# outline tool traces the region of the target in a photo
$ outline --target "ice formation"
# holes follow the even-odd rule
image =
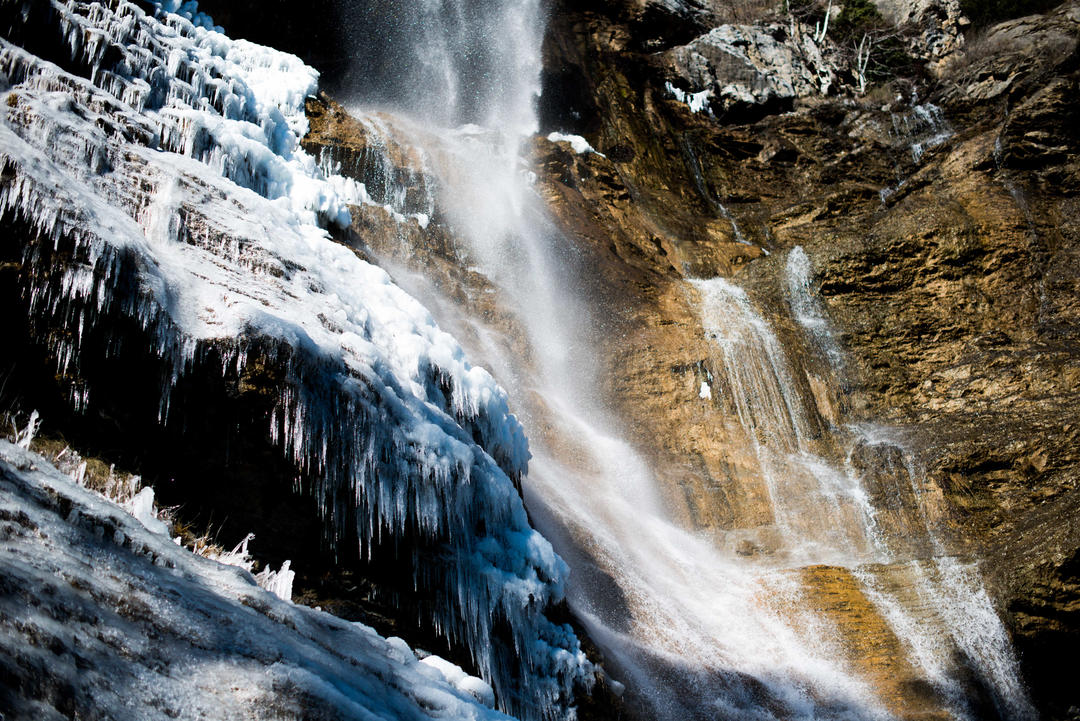
[[[703,400],[711,400],[713,396],[712,395],[712,389],[710,385],[707,381],[702,381],[700,385],[699,394],[699,398]]]
[[[161,420],[169,419],[170,389],[197,360],[222,357],[222,374],[242,368],[251,353],[267,354],[285,376],[268,429],[269,436],[312,482],[329,528],[338,533],[355,517],[362,543],[415,531],[445,545],[445,584],[434,621],[452,640],[464,643],[505,709],[535,717],[566,714],[571,691],[592,672],[570,627],[549,621],[543,611],[562,598],[566,566],[530,525],[514,482],[528,469],[528,444],[502,390],[487,372],[468,363],[456,341],[437,327],[427,310],[393,284],[388,275],[330,237],[326,228],[350,223],[348,206],[366,200],[363,185],[327,174],[297,143],[307,129],[303,102],[317,87],[317,73],[293,56],[224,36],[189,3],[162,2],[152,14],[125,0],[108,3],[15,0],[4,11],[26,23],[48,24],[68,48],[44,59],[8,40],[0,40],[0,71],[8,89],[0,117],[0,210],[6,222],[25,224],[40,240],[26,244],[27,296],[35,322],[54,329],[60,376],[77,376],[82,339],[92,327],[106,333],[119,315],[137,321],[169,369],[162,381]],[[510,630],[513,659],[495,657],[490,639],[497,624]],[[92,402],[93,388],[72,384],[72,400],[78,408]],[[72,260],[52,268],[55,252]]]
[[[40,456],[0,440],[0,535],[4,540],[4,591],[0,596],[0,710],[12,718],[58,719],[71,717],[151,720],[177,718],[251,719],[283,718],[427,721],[434,718],[497,721],[509,718],[491,708],[492,695],[485,683],[437,656],[420,660],[401,639],[384,638],[362,624],[347,622],[317,610],[290,604],[259,588],[248,571],[202,558],[151,531],[115,505],[81,487]]]
[[[33,441],[40,427],[41,419],[36,410],[31,413],[26,425],[23,429],[18,429],[13,420],[14,439],[16,444],[23,449],[28,449]]]
[[[153,489],[149,487],[144,487],[123,507],[150,531],[167,537],[169,531],[169,525],[158,518],[155,506]]]
[[[708,103],[713,94],[713,90],[709,88],[696,93],[684,91],[673,84],[670,81],[665,84],[666,91],[676,100],[687,105],[692,113],[697,113],[703,110],[709,111]]]

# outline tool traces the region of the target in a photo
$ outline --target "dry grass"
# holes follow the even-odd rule
[[[976,80],[986,67],[999,57],[1015,55],[1024,51],[1026,45],[1014,36],[988,32],[984,30],[977,33],[969,38],[963,48],[946,59],[942,66],[941,75],[952,78],[960,82]]]
[[[118,469],[114,465],[97,458],[84,456],[73,449],[62,439],[38,436],[31,443],[30,449],[42,456],[79,485],[118,505],[128,504],[143,487],[141,476]],[[157,508],[158,518],[168,524],[171,530],[171,536],[180,538],[180,543],[198,555],[216,559],[226,554],[227,550],[215,541],[212,529],[199,528],[180,519],[176,507]],[[20,415],[9,412],[0,416],[7,439],[13,440],[27,420]]]

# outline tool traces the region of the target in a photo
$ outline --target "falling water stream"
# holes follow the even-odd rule
[[[912,677],[929,685],[934,707],[957,719],[974,719],[980,711],[967,700],[973,674],[1004,719],[1031,716],[1007,638],[972,565],[952,557],[932,534],[924,482],[902,441],[886,429],[865,426],[836,428],[821,420],[777,337],[743,290],[722,278],[692,281],[686,290],[710,342],[717,397],[728,393],[770,499],[772,522],[748,531],[766,552],[747,558],[731,551],[731,544],[675,522],[667,512],[656,477],[642,455],[630,445],[600,391],[600,322],[580,288],[584,269],[571,241],[559,233],[534,190],[521,150],[538,128],[533,104],[539,91],[543,16],[541,0],[383,0],[346,13],[355,43],[357,92],[350,107],[379,142],[409,148],[428,195],[419,203],[393,184],[390,166],[375,174],[387,185],[378,201],[402,216],[435,217],[452,231],[455,258],[475,280],[465,286],[473,301],[488,294],[500,312],[487,319],[468,312],[452,290],[416,268],[426,261],[406,247],[384,253],[383,262],[508,389],[530,435],[533,458],[524,491],[534,520],[571,566],[570,603],[604,653],[610,670],[645,716],[666,719],[883,719],[902,714],[852,648],[843,611],[825,612],[814,580],[828,571],[879,620]],[[841,373],[842,351],[811,288],[809,258],[798,248],[788,258],[786,289],[795,316],[827,363]]]

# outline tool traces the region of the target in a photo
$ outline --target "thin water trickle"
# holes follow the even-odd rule
[[[809,257],[801,246],[796,246],[789,252],[785,268],[785,278],[791,310],[797,322],[808,332],[819,351],[825,355],[830,365],[835,369],[842,369],[844,362],[843,354],[821,301],[812,289],[812,269]]]

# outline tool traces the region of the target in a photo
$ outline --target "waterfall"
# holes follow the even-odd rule
[[[843,355],[836,339],[834,331],[820,300],[811,290],[811,280],[812,270],[809,257],[801,246],[796,246],[789,252],[785,268],[785,278],[790,306],[795,319],[810,335],[818,350],[824,354],[832,368],[840,368],[843,364]]]
[[[959,655],[989,688],[1004,718],[1030,716],[1004,632],[971,565],[950,557],[933,536],[921,500],[924,490],[900,443],[866,428],[834,428],[822,418],[776,335],[743,289],[719,277],[688,285],[713,351],[709,363],[717,385],[702,387],[701,398],[713,403],[729,398],[769,495],[772,522],[717,539],[678,524],[665,508],[657,479],[642,454],[633,448],[599,390],[597,339],[604,335],[584,293],[579,255],[548,217],[520,151],[537,127],[533,106],[539,83],[543,13],[539,0],[487,0],[481,3],[384,0],[356,16],[348,31],[365,45],[358,50],[356,77],[373,79],[352,97],[349,110],[386,144],[410,148],[424,179],[425,210],[450,238],[440,258],[451,257],[464,271],[437,276],[439,260],[408,246],[414,230],[399,229],[400,245],[380,240],[379,260],[508,388],[529,435],[532,458],[523,488],[532,519],[572,567],[568,595],[573,609],[605,653],[611,673],[626,685],[632,704],[661,719],[885,719],[900,715],[881,692],[884,686],[926,681],[933,705],[960,719],[973,719],[953,657]],[[789,257],[787,288],[795,315],[832,367],[842,366],[842,354],[820,300],[811,292],[809,259],[801,248]],[[857,668],[857,640],[841,628],[849,605],[876,619],[872,631],[894,644],[899,661],[883,669]],[[402,218],[409,213],[403,192],[386,194],[388,210]],[[745,559],[732,546],[749,536],[763,553]],[[838,589],[852,601],[835,607],[828,594]],[[907,677],[888,678],[901,666]]]
[[[497,129],[516,139],[536,131],[537,123],[532,103],[539,93],[540,45],[544,28],[542,3],[537,0],[383,0],[364,2],[344,1],[342,41],[350,55],[353,101],[368,108],[379,107],[404,112],[433,126],[445,128],[469,125]]]
[[[891,114],[892,130],[891,134],[897,145],[908,147],[913,162],[918,165],[926,151],[938,147],[950,139],[955,134],[945,117],[941,108],[930,103],[918,104],[913,97],[910,112],[899,114],[895,113]]]
[[[442,287],[407,267],[408,250],[382,258],[402,285],[422,300],[467,347],[471,357],[482,359],[517,399],[515,410],[531,433],[532,458],[524,490],[533,520],[573,568],[568,590],[571,605],[604,650],[614,675],[626,683],[630,697],[662,719],[713,718],[717,713],[759,718],[886,718],[886,713],[865,683],[843,669],[841,650],[831,641],[828,627],[807,614],[790,617],[784,599],[799,597],[799,586],[786,571],[757,573],[719,552],[710,540],[680,526],[666,513],[657,481],[642,456],[624,439],[620,426],[596,388],[598,320],[580,289],[582,272],[571,242],[558,233],[533,189],[517,150],[536,124],[520,122],[522,107],[530,108],[538,85],[517,79],[482,113],[492,125],[476,126],[478,115],[428,114],[409,92],[396,99],[357,97],[350,109],[398,142],[416,147],[435,199],[436,215],[454,231],[456,260],[484,277],[478,292],[495,294],[499,307],[513,317],[509,330],[461,313]],[[523,35],[488,29],[500,46],[484,53],[510,52],[534,60],[528,76],[537,79],[542,28],[538,24]],[[789,383],[773,386],[779,405]],[[433,47],[453,47],[454,37],[445,37]],[[443,82],[435,93],[463,85]],[[462,107],[453,98],[440,105]],[[389,120],[376,113],[392,108]]]

